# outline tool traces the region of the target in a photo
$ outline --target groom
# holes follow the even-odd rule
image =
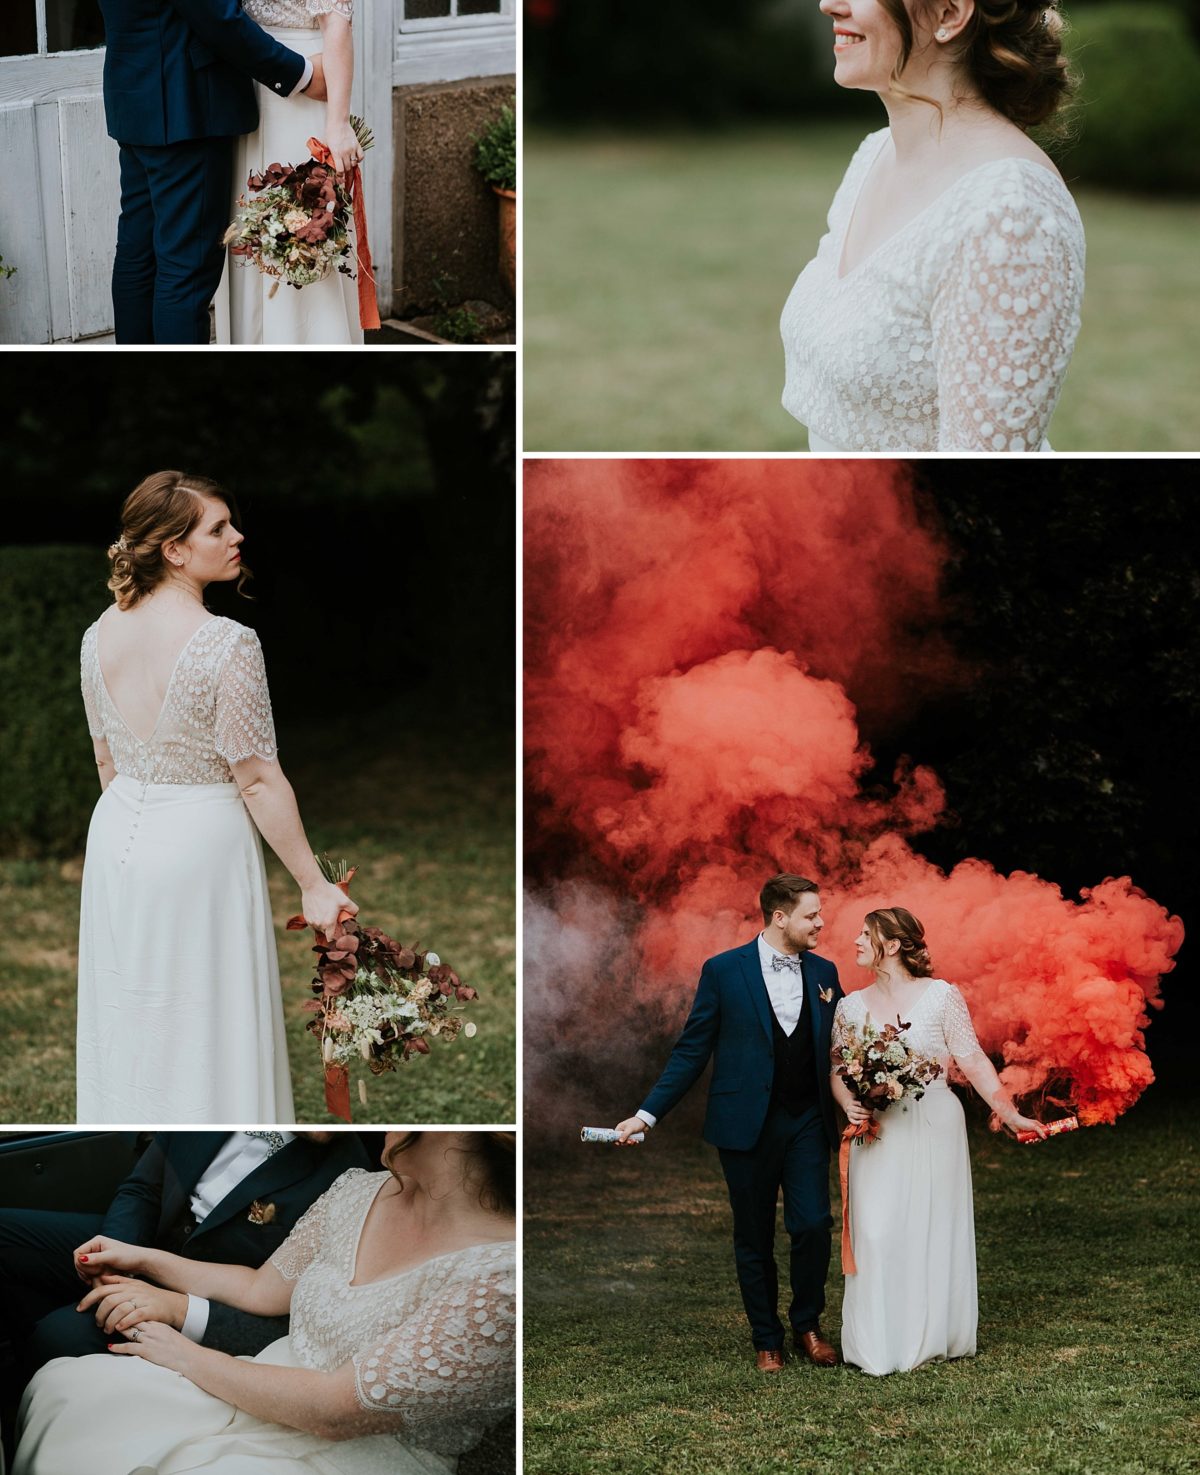
[[[240,0],[99,0],[105,24],[104,100],[109,134],[120,144],[121,208],[112,281],[116,342],[129,344],[208,344],[209,306],[220,280],[225,257],[222,238],[231,218],[233,138],[255,130],[259,117],[252,78],[282,97],[301,91],[318,100],[325,98],[322,58],[306,59],[273,39],[242,12]]]
[[[703,1136],[718,1149],[732,1205],[736,1271],[760,1371],[775,1372],[783,1369],[784,1327],[779,1317],[774,1241],[777,1201],[782,1188],[785,1226],[791,1239],[789,1317],[797,1351],[818,1366],[835,1366],[838,1354],[819,1329],[831,1248],[831,1218],[828,1184],[830,1150],[839,1137],[829,1084],[830,1037],[835,1007],[842,995],[835,966],[813,952],[823,925],[816,882],[783,873],[768,880],[759,897],[765,929],[753,941],[709,959],[703,967],[692,1009],[661,1076],[636,1114],[617,1125],[621,1140],[653,1126],[686,1094],[712,1056],[714,1063]]]

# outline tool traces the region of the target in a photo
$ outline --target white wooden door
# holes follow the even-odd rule
[[[119,200],[117,146],[106,134],[101,92],[102,24],[94,0],[0,0],[0,164],[6,184],[0,210],[0,254],[17,274],[0,282],[0,343],[36,343],[83,339],[112,331],[110,282]]]

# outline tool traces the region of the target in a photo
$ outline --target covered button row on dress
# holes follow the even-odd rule
[[[134,812],[134,816],[130,823],[126,843],[121,855],[120,865],[124,866],[133,844],[143,810],[148,785],[144,781],[140,786],[140,790]]]

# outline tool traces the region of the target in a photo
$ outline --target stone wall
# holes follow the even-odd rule
[[[498,209],[495,194],[472,166],[475,141],[506,103],[511,106],[516,78],[503,76],[395,88],[393,109],[395,156],[394,198],[396,211],[394,312],[398,315],[478,298],[505,307],[512,302],[498,272]]]

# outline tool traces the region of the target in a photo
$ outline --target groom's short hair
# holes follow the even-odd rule
[[[816,882],[797,875],[784,873],[774,876],[765,883],[760,894],[760,905],[765,925],[769,925],[775,910],[781,910],[789,915],[794,909],[800,896],[809,892],[816,892],[820,889]]]

